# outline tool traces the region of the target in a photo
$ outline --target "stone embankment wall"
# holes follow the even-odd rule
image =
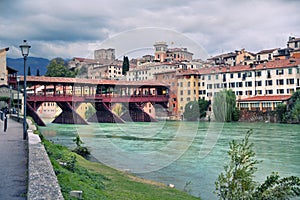
[[[257,111],[241,110],[239,116],[239,121],[242,122],[269,122],[274,123],[278,122],[277,120],[277,116],[275,111]]]

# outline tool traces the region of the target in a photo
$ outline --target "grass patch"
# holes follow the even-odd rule
[[[88,200],[95,200],[99,199],[108,200],[116,200],[120,199],[125,200],[141,200],[139,199],[148,200],[191,200],[200,199],[173,188],[170,188],[161,183],[156,182],[139,178],[124,172],[119,171],[97,162],[91,162],[79,155],[71,151],[65,147],[46,140],[41,136],[45,147],[47,151],[60,185],[63,195],[66,200],[73,199],[69,196],[69,192],[73,190],[83,190],[83,199]]]

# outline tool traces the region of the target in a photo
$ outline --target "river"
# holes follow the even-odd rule
[[[115,168],[122,170],[128,171],[141,177],[161,182],[167,184],[174,184],[176,188],[183,190],[184,189],[195,196],[200,197],[204,200],[216,199],[214,192],[215,187],[214,183],[228,160],[227,152],[229,149],[229,143],[232,139],[239,140],[243,138],[248,130],[252,129],[253,133],[249,140],[254,143],[254,149],[256,153],[256,158],[262,161],[258,166],[258,170],[255,175],[258,182],[262,182],[269,175],[274,171],[279,172],[280,177],[293,175],[300,176],[300,126],[296,125],[263,123],[221,123],[170,121],[162,121],[153,123],[134,123],[134,122],[122,124],[94,123],[87,125],[73,125],[47,124],[47,127],[40,127],[41,131],[48,139],[71,148],[75,147],[73,140],[78,132],[86,146],[90,148],[93,156],[101,162]]]

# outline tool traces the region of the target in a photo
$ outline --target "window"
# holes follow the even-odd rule
[[[269,69],[267,72],[267,78],[271,78],[271,71]]]
[[[277,79],[276,81],[277,85],[283,85],[284,83],[284,79]]]
[[[241,78],[241,73],[239,72],[238,74],[238,78]]]
[[[252,87],[252,81],[248,81],[247,83],[246,81],[246,87]]]
[[[211,75],[208,75],[208,80],[211,80]]]
[[[286,82],[287,85],[292,84],[294,84],[294,79],[287,79]]]
[[[280,69],[276,70],[276,75],[283,75],[284,73],[284,69]]]
[[[257,60],[260,60],[261,59],[259,54],[257,57]]]
[[[248,90],[250,91],[246,91],[246,95],[252,95],[252,91]]]
[[[190,101],[190,97],[187,97],[187,101],[189,102]]]
[[[217,81],[219,77],[218,73],[216,76],[215,74],[215,78]]]
[[[262,86],[262,81],[256,81],[255,85],[258,86]]]
[[[266,80],[265,83],[266,86],[272,86],[272,80]]]
[[[181,90],[180,93],[180,95],[183,95],[183,90]]]
[[[230,78],[233,78],[234,76],[234,74],[232,72],[230,75]]]
[[[261,95],[262,94],[262,90],[256,90],[256,95]]]
[[[188,89],[187,94],[190,95],[190,90],[189,91]]]
[[[260,77],[261,75],[261,71],[256,71],[255,75],[256,77]]]
[[[207,89],[212,89],[212,84],[207,84]]]
[[[288,74],[292,74],[293,69],[291,68],[288,69]]]
[[[273,90],[266,90],[266,94],[273,94]]]
[[[226,74],[223,74],[223,82],[227,81],[226,80]]]
[[[277,94],[284,94],[284,89],[277,89]]]
[[[190,82],[188,82],[187,86],[190,87]]]
[[[234,83],[230,83],[230,88],[235,88],[235,83],[233,82]]]
[[[294,89],[286,89],[287,94],[292,94],[294,91]]]
[[[268,60],[272,60],[272,55],[270,54],[268,54]]]
[[[236,87],[243,87],[243,83],[241,82],[236,82]]]

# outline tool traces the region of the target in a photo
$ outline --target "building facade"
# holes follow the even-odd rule
[[[236,94],[237,100],[245,99],[256,96],[261,97],[275,96],[292,95],[295,91],[300,89],[300,59],[291,58],[284,60],[276,60],[257,65],[224,66],[219,66],[207,67],[202,69],[189,71],[184,71],[179,75],[177,75],[178,79],[178,90],[177,94],[178,102],[178,108],[181,115],[184,111],[184,106],[190,101],[197,99],[204,99],[213,102],[213,96],[218,92],[224,89],[231,89]],[[240,106],[241,108],[245,107],[249,107],[245,101]],[[270,108],[275,109],[276,107],[276,103]],[[259,104],[255,104],[259,107]]]

